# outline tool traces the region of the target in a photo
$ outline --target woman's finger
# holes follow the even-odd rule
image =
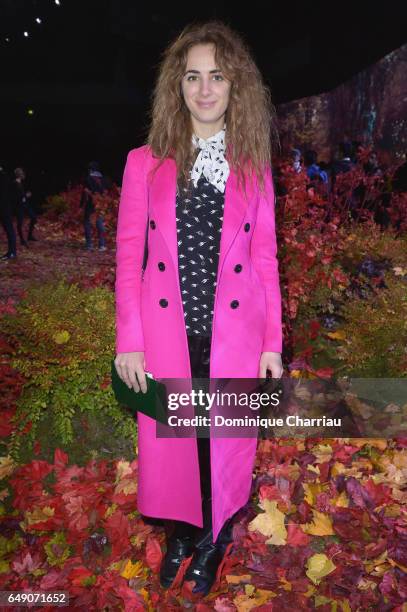
[[[145,372],[143,368],[139,367],[136,371],[136,373],[140,387],[142,392],[145,393],[147,392],[147,384]]]
[[[139,384],[137,379],[136,374],[135,368],[128,365],[127,368],[127,376],[130,383],[130,387],[132,387],[133,388],[135,392],[139,392],[140,390]]]
[[[121,379],[128,387],[128,388],[132,388],[131,375],[130,375],[132,368],[126,364],[124,365],[116,365],[116,369],[118,374]]]

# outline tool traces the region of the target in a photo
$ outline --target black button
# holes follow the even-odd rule
[[[156,227],[155,221],[154,220],[150,220],[150,225],[151,229],[155,229]]]
[[[247,232],[250,230],[250,223],[246,223],[244,227],[244,231]]]
[[[241,264],[237,264],[234,268],[234,270],[236,273],[240,273],[242,269],[242,265]]]
[[[168,306],[168,300],[164,298],[160,299],[159,302],[160,306],[164,308]]]
[[[236,309],[239,305],[239,301],[237,300],[233,300],[230,304],[231,308]]]
[[[158,267],[160,271],[164,271],[165,270],[165,266],[164,262],[159,261],[161,262],[158,263]]]

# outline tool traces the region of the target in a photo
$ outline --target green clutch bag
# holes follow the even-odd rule
[[[111,374],[112,386],[116,400],[120,404],[124,405],[134,416],[140,412],[168,426],[167,416],[168,418],[168,400],[166,386],[162,383],[158,382],[146,373],[147,389],[146,394],[141,391],[137,392],[127,386],[125,382],[118,375],[115,364],[113,359],[111,363]]]

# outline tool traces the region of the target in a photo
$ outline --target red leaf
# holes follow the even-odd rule
[[[160,567],[163,555],[158,539],[150,536],[147,540],[146,547],[146,560],[147,564],[153,572],[158,572]]]
[[[307,546],[311,539],[297,524],[289,523],[287,529],[288,533],[287,540],[287,544],[294,546]]]
[[[61,450],[61,449],[57,448],[55,451],[54,456],[54,464],[57,469],[61,469],[65,467],[67,465],[68,461],[68,455]]]

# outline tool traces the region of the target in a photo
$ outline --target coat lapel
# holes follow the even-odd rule
[[[150,219],[154,219],[165,240],[176,270],[178,267],[178,252],[176,218],[176,165],[173,159],[167,158],[156,173],[150,186],[149,206],[150,210]],[[223,220],[221,236],[218,271],[218,277],[222,270],[224,260],[243,222],[247,209],[247,199],[243,191],[238,188],[236,173],[231,169],[226,185]]]

